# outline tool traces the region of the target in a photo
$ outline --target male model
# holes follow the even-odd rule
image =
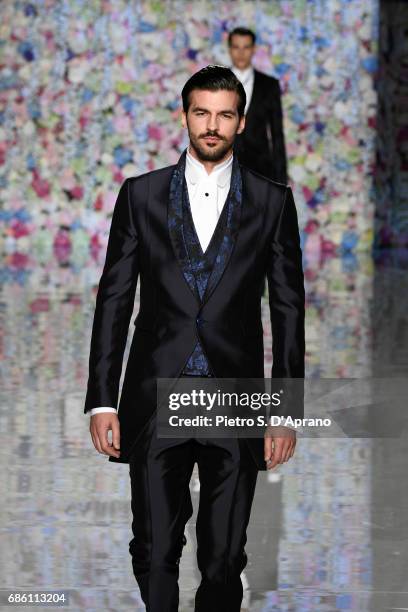
[[[287,168],[280,87],[278,79],[267,75],[253,68],[251,63],[255,50],[256,35],[250,29],[239,27],[230,32],[228,38],[228,46],[232,64],[232,70],[244,86],[247,98],[245,113],[246,117],[245,131],[236,137],[235,150],[241,163],[251,169],[269,178],[285,183],[287,182]]]
[[[296,438],[294,431],[275,428],[271,437],[246,439],[158,438],[156,428],[156,378],[204,377],[231,378],[264,378],[264,363],[261,297],[264,276],[268,279],[273,342],[273,377],[304,377],[304,287],[297,215],[291,188],[258,175],[239,164],[233,152],[234,139],[244,128],[245,90],[229,68],[209,65],[192,76],[184,85],[182,123],[188,130],[190,142],[177,164],[123,181],[114,209],[105,263],[99,284],[92,333],[85,412],[91,412],[90,432],[97,451],[110,455],[109,460],[129,464],[132,497],[133,537],[129,545],[134,573],[148,612],[167,612],[179,610],[179,563],[185,541],[184,528],[193,511],[188,485],[196,461],[200,480],[200,501],[196,527],[198,567],[203,577],[195,597],[195,612],[239,612],[243,594],[240,575],[247,562],[244,546],[258,471],[272,468],[288,460],[294,453]],[[121,368],[138,276],[141,282],[140,305],[122,387],[118,415],[116,412]],[[107,438],[112,430],[112,444]]]

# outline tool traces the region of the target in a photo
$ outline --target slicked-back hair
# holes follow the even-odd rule
[[[181,92],[184,112],[187,113],[190,102],[190,95],[193,90],[198,90],[217,91],[222,90],[235,91],[238,95],[238,113],[241,118],[244,114],[246,102],[246,96],[244,88],[241,82],[228,67],[219,65],[208,65],[191,76],[185,84]]]
[[[232,42],[232,37],[235,35],[246,36],[250,36],[252,40],[252,45],[254,45],[256,41],[256,37],[255,33],[251,30],[245,27],[235,27],[228,35],[228,45],[231,46]]]

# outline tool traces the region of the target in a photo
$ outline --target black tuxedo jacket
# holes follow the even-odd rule
[[[233,236],[233,245],[222,272],[207,290],[201,305],[182,273],[179,244],[170,237],[168,225],[168,200],[171,176],[175,165],[125,180],[120,189],[113,213],[105,263],[97,294],[91,341],[88,384],[84,412],[99,406],[117,406],[122,364],[137,282],[140,276],[140,309],[134,322],[135,327],[124,377],[118,412],[121,440],[120,459],[109,457],[110,461],[129,463],[129,457],[138,437],[156,410],[156,378],[178,378],[199,337],[215,376],[219,378],[264,378],[263,330],[261,316],[261,298],[266,275],[269,285],[269,298],[273,339],[273,358],[272,377],[304,377],[304,288],[301,253],[296,208],[290,187],[267,179],[242,166],[242,203],[240,217]],[[262,438],[247,439],[258,469],[265,469]]]
[[[235,150],[241,163],[247,167],[269,178],[285,183],[287,182],[287,166],[280,87],[278,79],[255,70],[253,91],[250,103],[246,115],[246,125],[242,134],[237,135],[235,143]]]

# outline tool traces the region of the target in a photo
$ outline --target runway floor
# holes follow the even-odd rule
[[[83,411],[94,297],[91,285],[98,281],[98,270],[65,268],[39,267],[22,279],[7,278],[1,295],[4,328],[0,430],[0,518],[1,590],[70,590],[70,610],[127,612],[144,609],[132,571],[128,545],[131,535],[130,485],[128,465],[110,463],[93,448],[88,429],[89,418]],[[371,612],[408,609],[408,491],[407,482],[408,444],[406,432],[399,438],[299,439],[294,459],[270,473],[259,473],[246,550],[250,560],[242,576],[245,590],[242,611],[329,612],[340,610]],[[408,370],[408,274],[390,257],[376,266],[369,255],[309,263],[306,269],[307,311],[307,377],[406,377]],[[190,484],[195,511],[186,528],[187,541],[180,566],[180,612],[191,612],[199,575],[195,558],[195,521],[200,484],[195,470]],[[271,364],[269,315],[266,300],[263,309],[267,371]]]

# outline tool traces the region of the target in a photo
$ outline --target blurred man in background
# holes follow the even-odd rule
[[[247,96],[245,129],[242,134],[237,135],[234,149],[241,163],[262,175],[283,183],[287,183],[287,166],[283,126],[282,110],[280,86],[278,79],[267,75],[253,68],[251,62],[256,48],[255,43],[256,37],[253,31],[239,26],[230,32],[228,38],[229,51],[232,62],[231,69],[243,84]]]

